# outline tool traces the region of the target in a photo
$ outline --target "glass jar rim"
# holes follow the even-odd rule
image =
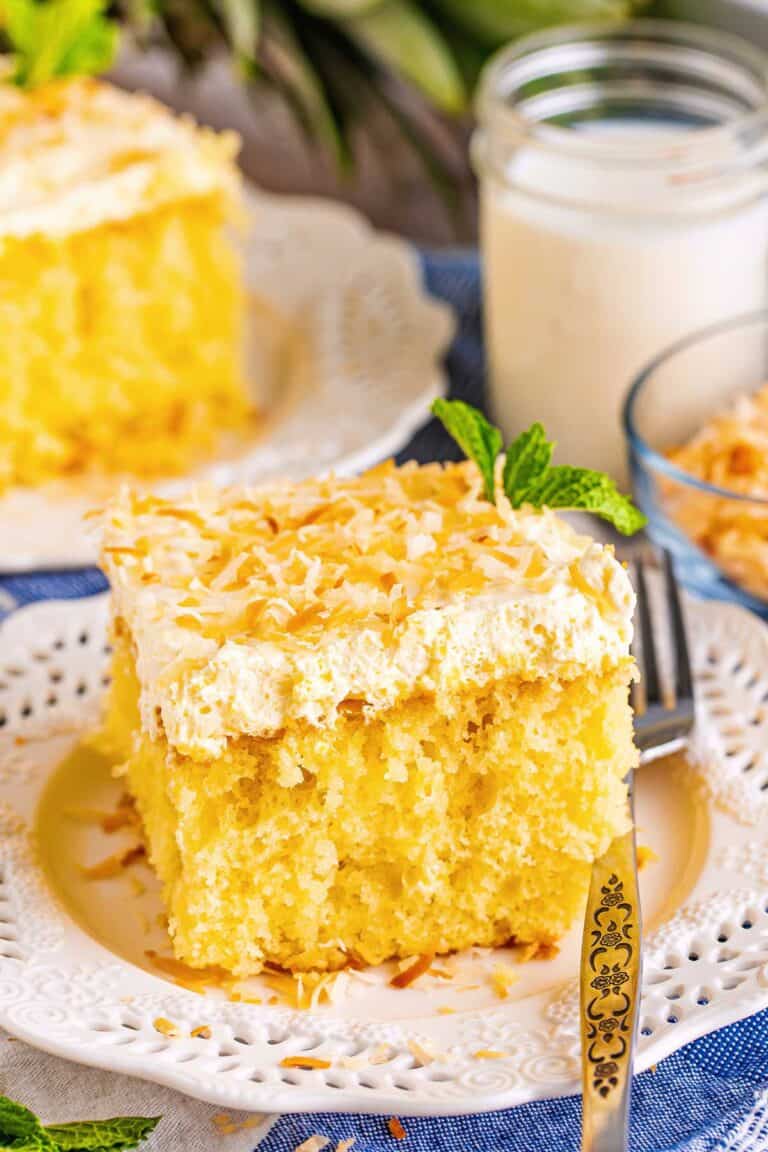
[[[741,493],[705,481],[679,467],[651,446],[638,430],[636,408],[645,386],[658,370],[677,355],[713,337],[729,332],[760,325],[768,329],[768,308],[741,314],[701,327],[668,345],[641,369],[632,382],[623,405],[622,422],[629,448],[641,459],[646,467],[686,486],[721,499],[753,505],[768,506],[768,498]]]
[[[741,37],[688,22],[669,20],[640,19],[617,23],[606,22],[562,25],[526,36],[496,52],[483,70],[476,99],[476,115],[481,130],[495,125],[525,140],[526,148],[532,147],[564,155],[570,154],[597,167],[627,166],[647,166],[655,160],[653,141],[638,137],[621,148],[609,149],[592,135],[528,116],[504,97],[509,94],[509,85],[504,82],[511,69],[541,53],[596,40],[603,43],[687,46],[730,64],[751,75],[762,96],[760,104],[717,124],[696,127],[684,134],[686,145],[694,142],[705,150],[737,135],[750,139],[756,149],[761,146],[762,136],[768,129],[768,56]],[[657,159],[660,164],[669,163],[669,158],[663,155]],[[673,157],[675,149],[666,149]]]

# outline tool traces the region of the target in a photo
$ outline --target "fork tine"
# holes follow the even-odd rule
[[[637,601],[641,643],[642,669],[646,708],[661,704],[662,700],[648,592],[643,560],[638,559],[636,563]]]
[[[672,556],[665,548],[663,555],[667,603],[675,657],[675,694],[677,703],[693,699],[693,684],[686,630]]]

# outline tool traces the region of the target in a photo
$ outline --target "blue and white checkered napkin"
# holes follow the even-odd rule
[[[497,1113],[451,1119],[405,1119],[406,1141],[395,1142],[383,1117],[351,1115],[315,1115],[283,1116],[271,1125],[220,1136],[209,1122],[214,1109],[187,1104],[167,1091],[109,1078],[109,1083],[125,1084],[123,1103],[137,1111],[152,1098],[163,1091],[161,1109],[167,1117],[150,1144],[160,1152],[206,1152],[220,1149],[241,1152],[251,1141],[262,1152],[291,1152],[314,1134],[328,1138],[327,1152],[333,1152],[338,1142],[355,1137],[354,1152],[520,1152],[571,1152],[579,1147],[580,1103],[576,1097],[540,1102]],[[691,1044],[637,1079],[634,1087],[631,1149],[637,1152],[768,1152],[768,1015],[766,1011]],[[476,255],[456,253],[424,256],[425,276],[429,289],[455,306],[460,323],[458,336],[447,360],[453,394],[478,405],[483,403],[481,300]],[[67,1106],[82,1092],[99,1100],[103,1073],[74,1067],[31,1053],[21,1044],[15,1056],[10,1045],[0,1052],[0,1092],[21,1097],[35,1080],[44,1094],[39,1110],[45,1117],[66,1119]],[[51,573],[0,579],[0,615],[18,605],[45,598],[86,596],[103,590],[107,583],[96,569],[72,573]],[[455,450],[434,422],[417,436],[402,456],[425,460],[452,456]],[[66,1077],[53,1071],[58,1065],[66,1069]],[[113,1087],[110,1103],[121,1094]]]

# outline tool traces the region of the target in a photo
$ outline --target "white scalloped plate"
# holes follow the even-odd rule
[[[196,471],[193,478],[221,484],[262,482],[279,476],[297,479],[330,471],[350,474],[397,452],[428,417],[431,401],[445,390],[440,362],[454,328],[449,308],[424,292],[416,252],[400,239],[375,232],[354,209],[319,199],[280,197],[250,190],[247,199],[250,227],[245,254],[246,276],[251,295],[248,330],[247,371],[257,403],[266,416],[247,445],[223,446],[218,458]],[[1,568],[5,571],[96,562],[96,548],[82,528],[82,514],[120,484],[119,477],[100,481],[58,482],[36,489],[14,489],[0,500]],[[184,480],[154,486],[171,494]]]
[[[306,1012],[267,1002],[275,993],[258,978],[248,988],[265,1003],[232,1002],[219,987],[201,993],[180,988],[157,972],[146,952],[167,947],[153,879],[144,865],[106,881],[84,881],[81,865],[103,859],[131,839],[126,829],[109,836],[66,815],[66,809],[111,809],[120,789],[98,757],[73,750],[94,719],[105,676],[107,597],[34,605],[11,616],[0,629],[0,1025],[33,1045],[79,1062],[143,1077],[221,1105],[259,1111],[350,1110],[400,1114],[444,1114],[483,1111],[577,1090],[579,1062],[576,986],[579,934],[574,929],[556,959],[519,964],[519,980],[506,1000],[496,998],[489,977],[498,961],[516,957],[484,952],[442,962],[456,971],[452,981],[430,974],[403,992],[388,987],[386,971],[352,978],[348,995],[335,1005]],[[737,607],[687,601],[700,701],[696,746],[698,768],[666,760],[638,772],[638,838],[659,856],[641,872],[646,933],[639,1066],[642,1070],[699,1035],[768,1006],[768,630]],[[330,1068],[283,1068],[281,1060],[300,1053],[329,1061]],[[181,1035],[163,1036],[153,1025],[159,1017],[173,1022]],[[191,1030],[208,1024],[210,1038],[191,1038]]]

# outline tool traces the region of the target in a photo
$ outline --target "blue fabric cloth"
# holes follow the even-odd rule
[[[768,1152],[768,1110],[763,1102],[768,1093],[768,1010],[693,1043],[661,1063],[658,1068],[639,1077],[634,1084],[631,1152]],[[388,1132],[385,1117],[334,1115],[282,1116],[261,1145],[260,1152],[291,1152],[310,1135],[318,1133],[337,1141],[354,1135],[356,1152],[452,1152],[571,1152],[579,1147],[580,1103],[575,1097],[517,1107],[503,1112],[453,1119],[406,1119],[407,1140],[398,1144]],[[447,360],[452,395],[482,406],[484,399],[482,332],[482,301],[476,253],[455,252],[423,255],[424,277],[431,292],[449,302],[457,313],[458,333]],[[96,568],[74,572],[25,575],[0,578],[0,589],[20,604],[51,597],[78,597],[102,591],[107,584]],[[454,445],[434,421],[417,434],[400,456],[423,461],[456,457]]]

